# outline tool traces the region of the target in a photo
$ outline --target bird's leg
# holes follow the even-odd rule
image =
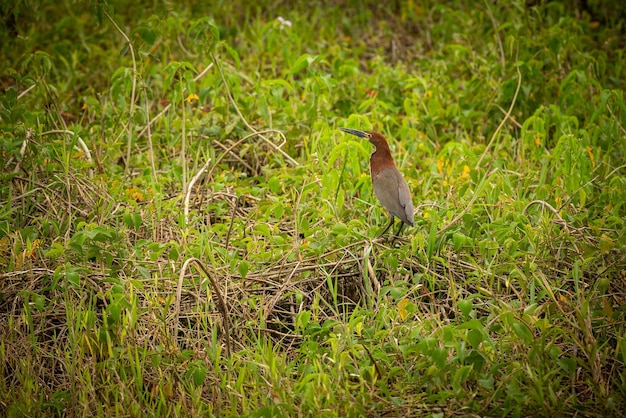
[[[383,236],[392,226],[394,223],[394,216],[392,215],[390,215],[391,219],[390,222],[383,232],[379,235],[379,238]]]
[[[399,236],[405,224],[401,220],[400,225],[396,234],[396,236]]]

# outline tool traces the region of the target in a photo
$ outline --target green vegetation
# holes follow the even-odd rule
[[[461,0],[390,2],[332,1],[318,2],[168,2],[27,0],[3,3],[0,30],[0,415],[5,416],[502,416],[620,416],[626,408],[626,202],[625,7],[591,0],[574,9],[565,1],[466,2]],[[417,222],[395,241],[376,238],[389,219],[374,197],[368,173],[369,144],[337,131],[338,126],[380,131],[390,139],[392,152],[413,193]]]

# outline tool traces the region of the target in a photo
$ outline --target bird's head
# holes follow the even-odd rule
[[[389,149],[387,141],[383,135],[377,132],[373,131],[363,131],[340,127],[339,130],[361,138],[366,139],[375,146],[377,150],[380,149]]]

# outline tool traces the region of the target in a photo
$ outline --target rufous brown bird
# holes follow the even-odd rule
[[[409,188],[404,178],[397,168],[392,158],[390,149],[387,141],[383,135],[374,131],[362,131],[340,127],[339,130],[367,140],[374,145],[375,149],[371,155],[370,160],[370,171],[374,193],[383,206],[389,211],[391,219],[389,224],[385,229],[380,236],[384,235],[394,223],[394,217],[398,218],[402,221],[396,235],[400,233],[405,223],[406,225],[414,226],[414,210]]]

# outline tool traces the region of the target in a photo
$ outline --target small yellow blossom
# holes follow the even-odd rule
[[[142,190],[135,186],[131,186],[131,187],[126,189],[125,193],[127,198],[131,199],[138,203],[143,201],[145,197],[145,196]]]
[[[593,167],[595,167],[595,159],[593,153],[593,149],[589,146],[587,146],[586,149],[587,152],[591,161]]]
[[[397,306],[398,308],[398,312],[402,321],[405,321],[408,315],[407,307],[409,303],[409,299],[404,298],[399,302]]]
[[[470,171],[470,167],[468,165],[464,165],[463,167],[463,171],[460,177],[461,178],[463,179],[469,177]]]
[[[189,103],[192,103],[193,101],[197,101],[199,100],[199,96],[197,94],[193,93],[191,94],[189,94],[185,100],[186,101]]]
[[[437,162],[437,170],[439,174],[443,174],[443,167],[444,161],[443,157],[440,157]]]
[[[534,143],[536,147],[540,147],[541,145],[541,134],[539,133],[535,134]]]

